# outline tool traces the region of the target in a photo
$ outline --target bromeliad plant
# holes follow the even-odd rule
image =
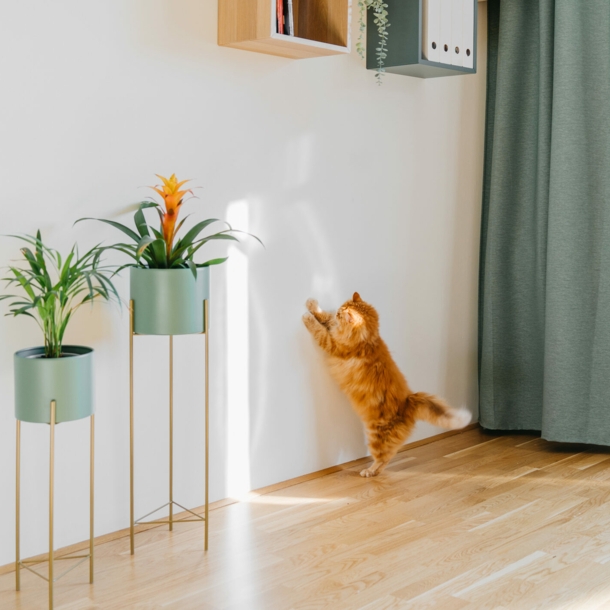
[[[191,190],[182,188],[189,180],[179,181],[173,173],[170,178],[157,175],[163,184],[151,187],[161,197],[163,205],[151,200],[141,201],[134,216],[135,230],[117,222],[104,219],[83,218],[79,220],[97,220],[113,226],[129,237],[132,242],[126,243],[119,243],[101,248],[119,251],[131,257],[133,262],[122,266],[117,271],[127,267],[140,267],[154,269],[170,269],[189,268],[196,277],[198,268],[224,263],[228,257],[212,259],[202,263],[195,263],[195,255],[208,242],[214,240],[222,240],[239,241],[234,233],[242,233],[253,237],[262,244],[256,236],[232,228],[228,223],[224,223],[228,228],[216,233],[200,236],[209,225],[221,221],[215,218],[205,220],[196,224],[180,238],[176,238],[187,217],[178,222],[178,217],[183,204],[185,195],[192,194]],[[147,221],[144,211],[150,208],[156,209],[160,223],[158,230]]]
[[[93,248],[80,257],[76,244],[64,260],[59,251],[48,247],[43,243],[40,231],[34,236],[11,236],[26,242],[27,246],[20,249],[26,263],[23,267],[8,266],[9,275],[1,279],[9,286],[22,289],[22,294],[8,294],[0,295],[0,300],[8,300],[10,309],[8,315],[16,316],[23,315],[33,318],[42,330],[44,336],[45,358],[58,358],[62,356],[62,347],[65,331],[76,310],[86,303],[91,303],[97,299],[106,301],[115,300],[120,304],[119,296],[111,280],[112,268],[101,265],[99,247]]]

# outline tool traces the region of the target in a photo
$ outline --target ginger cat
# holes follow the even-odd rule
[[[374,307],[363,301],[358,293],[354,293],[352,299],[343,304],[336,313],[321,310],[316,300],[310,298],[305,305],[309,312],[303,316],[304,324],[317,342],[327,354],[331,373],[347,396],[366,427],[369,449],[374,461],[372,466],[359,472],[362,477],[376,476],[383,470],[412,431],[417,419],[448,428],[462,428],[470,422],[471,414],[464,409],[454,409],[436,396],[420,392],[414,394],[393,359],[385,343],[379,335],[379,317]]]

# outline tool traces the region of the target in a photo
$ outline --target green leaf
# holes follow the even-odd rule
[[[198,223],[189,230],[182,239],[179,240],[174,247],[171,253],[171,259],[178,257],[193,244],[197,237],[206,227],[215,222],[219,222],[219,219],[208,219],[199,223]]]
[[[198,223],[191,228],[180,241],[181,244],[187,246],[187,247],[193,243],[197,237],[206,227],[215,222],[219,222],[219,219],[208,219]]]
[[[222,233],[213,234],[205,237],[200,240],[197,240],[193,245],[201,244],[201,242],[205,243],[209,241],[216,240],[227,240],[239,242],[238,238],[230,234],[221,232]]]
[[[143,237],[151,235],[148,229],[148,225],[146,219],[142,210],[140,207],[134,216],[134,221],[139,234]]]
[[[126,244],[121,243],[110,246],[99,247],[100,251],[112,250],[120,252],[128,255],[133,258],[137,260],[137,244]]]
[[[137,257],[136,260],[138,260],[144,251],[149,245],[158,240],[152,237],[148,236],[144,236],[138,243],[136,253]]]
[[[65,317],[59,328],[58,333],[60,340],[63,339],[65,332],[71,316],[71,312],[68,312]]]
[[[33,288],[31,284],[19,270],[15,268],[11,268],[11,270],[14,274],[19,283],[31,299],[35,299],[35,293]]]
[[[192,260],[186,260],[186,263],[187,265],[190,269],[195,279],[197,278],[197,268],[195,264],[194,264]]]
[[[32,270],[36,274],[41,274],[41,268],[39,263],[36,257],[29,248],[25,247],[21,249],[21,252],[29,264]]]
[[[132,239],[137,243],[141,237],[131,229],[120,223],[113,221],[104,219],[88,218],[82,218],[77,220],[75,224],[82,221],[87,220],[94,220],[108,224],[121,231]]]
[[[141,266],[133,263],[128,263],[119,267],[114,271],[112,275],[113,277],[118,274],[126,268],[138,267]]]
[[[66,259],[62,268],[61,267],[60,282],[64,283],[67,278],[70,271],[70,266],[71,262],[74,257],[75,253],[75,249],[73,248],[70,253]]]
[[[36,236],[36,256],[40,263],[44,264],[44,260],[43,255],[41,244],[42,243],[40,230],[38,230]]]
[[[154,266],[154,268],[167,268],[168,266],[166,247],[165,240],[161,239],[156,239],[150,244],[153,255],[152,263]]]
[[[219,265],[227,261],[229,257],[222,257],[224,258],[220,258],[212,259],[201,264],[197,264],[197,267],[203,268],[208,267],[215,265]]]
[[[160,207],[158,203],[151,201],[142,201],[139,205],[139,210],[141,210],[154,207],[154,208],[158,208]]]
[[[237,238],[231,235],[222,232],[217,234],[211,235],[194,242],[194,247],[190,250],[189,255],[192,258],[197,251],[206,243],[211,240],[230,240],[240,242]]]
[[[236,229],[232,229],[232,232],[237,233],[245,234],[246,235],[253,238],[260,243],[263,248],[265,248],[264,243],[256,236],[254,234]]]
[[[168,267],[171,268],[187,268],[188,266],[186,261],[190,259],[181,258],[177,258],[179,259],[173,259],[168,262]]]
[[[27,311],[22,311],[18,313],[16,313],[10,312],[4,315],[8,316],[13,315],[11,316],[24,315],[32,318],[35,320],[36,320],[35,316],[30,313]]]

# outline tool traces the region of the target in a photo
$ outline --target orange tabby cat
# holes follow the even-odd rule
[[[421,392],[413,393],[393,359],[385,343],[379,336],[379,318],[375,308],[362,300],[358,293],[354,293],[353,298],[342,305],[336,313],[322,311],[315,299],[309,299],[306,304],[309,312],[302,317],[305,325],[315,339],[328,355],[331,373],[350,399],[356,411],[363,421],[367,431],[369,449],[374,461],[373,465],[359,473],[364,477],[376,476],[382,471],[412,431],[417,418],[445,428],[462,428],[470,422],[471,414],[464,409],[454,409],[435,396]]]

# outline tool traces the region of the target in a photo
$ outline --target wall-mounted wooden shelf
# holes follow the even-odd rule
[[[296,36],[291,36],[277,33],[276,0],[218,0],[219,23],[218,28],[218,45],[297,59],[349,53],[350,45],[351,0],[293,0],[294,22]]]
[[[425,0],[384,0],[388,5],[388,37],[387,56],[384,62],[385,71],[387,72],[423,78],[429,78],[469,74],[475,74],[477,66],[477,34],[477,0],[470,0],[473,4],[472,42],[471,57],[472,68],[426,59],[424,47],[424,31],[426,20],[424,13]],[[373,22],[373,13],[369,9],[367,17],[367,68],[373,70],[377,68],[375,49],[380,45],[376,27]],[[454,51],[454,44],[447,44],[447,56]],[[441,48],[445,47],[444,41],[439,41]],[[444,60],[445,51],[440,54]],[[459,2],[464,0],[452,0]]]

